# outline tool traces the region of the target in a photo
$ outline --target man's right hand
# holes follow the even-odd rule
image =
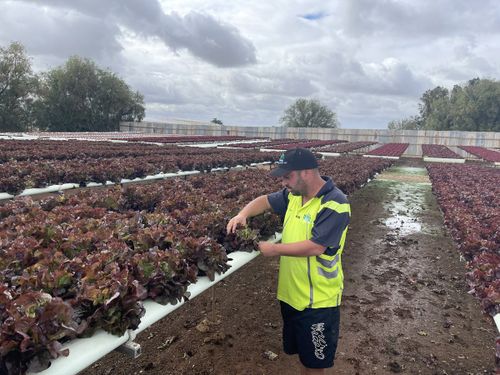
[[[227,225],[227,233],[234,233],[239,225],[242,227],[246,227],[246,217],[240,214],[239,214],[230,219],[230,220]]]

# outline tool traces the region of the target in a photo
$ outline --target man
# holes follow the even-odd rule
[[[247,219],[271,209],[284,218],[283,230],[281,243],[259,242],[259,249],[264,256],[280,256],[280,266],[277,297],[280,301],[283,324],[283,343],[285,354],[298,354],[303,367],[302,374],[325,374],[326,369],[333,366],[339,331],[339,308],[343,286],[343,274],[341,264],[341,258],[350,217],[350,206],[345,195],[336,187],[331,179],[320,175],[316,158],[310,150],[298,148],[283,153],[277,167],[271,171],[271,175],[282,179],[283,190],[256,198],[244,207],[227,225],[228,233],[234,232],[239,225],[245,226]]]

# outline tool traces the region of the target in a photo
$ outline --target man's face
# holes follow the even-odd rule
[[[307,192],[305,181],[303,179],[301,173],[304,171],[292,171],[282,177],[282,186],[287,188],[293,195],[298,196],[304,196]]]

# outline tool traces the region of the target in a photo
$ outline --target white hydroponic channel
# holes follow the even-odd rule
[[[129,342],[131,342],[135,339],[136,335],[183,305],[184,301],[180,302],[175,305],[168,304],[164,305],[159,304],[151,300],[144,301],[145,312],[145,316],[141,318],[141,322],[138,328],[134,331],[130,330],[120,337],[114,336],[102,330],[98,330],[92,337],[73,340],[63,345],[63,349],[69,349],[70,352],[68,357],[61,357],[52,361],[49,368],[41,372],[36,373],[42,375],[69,375],[76,374],[89,366],[112,351]],[[261,252],[255,251],[250,253],[238,251],[229,254],[232,259],[228,263],[231,267],[223,274],[216,274],[214,281],[210,281],[207,277],[200,277],[196,283],[189,286],[187,290],[190,294],[190,299],[195,297],[236,271],[259,255]],[[271,241],[278,242],[281,238],[281,234],[277,233]],[[28,371],[29,375],[36,374]]]

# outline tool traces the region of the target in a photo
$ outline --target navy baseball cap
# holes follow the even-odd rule
[[[270,175],[276,177],[281,177],[295,170],[300,170],[313,169],[318,168],[318,163],[316,158],[313,153],[309,150],[304,148],[296,148],[287,151],[283,153],[277,163],[278,167],[271,171]]]

